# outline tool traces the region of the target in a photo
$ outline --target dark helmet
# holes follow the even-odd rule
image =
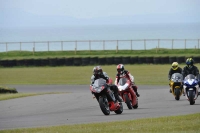
[[[102,75],[103,73],[103,71],[101,67],[99,66],[97,66],[93,68],[93,74],[96,75]]]
[[[186,64],[188,68],[192,68],[194,61],[192,58],[187,58],[186,63]]]
[[[123,64],[119,64],[118,63],[117,68],[118,73],[123,73],[124,71],[124,65]]]

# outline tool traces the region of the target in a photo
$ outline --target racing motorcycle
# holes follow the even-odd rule
[[[170,87],[171,91],[174,96],[176,100],[179,100],[181,95],[183,94],[183,87],[182,89],[183,83],[182,85],[183,79],[183,75],[179,73],[176,73],[172,74],[169,85],[170,85]]]
[[[186,98],[189,102],[191,106],[192,105],[195,104],[195,100],[198,98],[198,90],[199,88],[198,81],[194,75],[192,74],[190,74],[186,76],[184,80],[184,86],[183,86]]]
[[[135,108],[134,109],[138,108],[138,100],[137,96],[134,91],[129,91],[132,89],[131,86],[131,81],[124,77],[120,78],[120,79],[117,85],[119,92],[123,100],[126,104],[129,109]]]
[[[109,84],[113,83],[112,82],[112,79],[109,79],[109,83],[107,85],[106,80],[102,79],[104,78],[100,78],[95,80],[93,85],[90,85],[90,89],[91,91],[95,96],[98,102],[102,112],[105,114],[103,115],[109,115],[111,110],[112,111],[113,111],[117,114],[121,114],[123,111],[123,107],[122,103],[118,101],[117,102],[113,102],[116,100],[114,94],[114,92],[110,89]],[[108,91],[112,93],[110,93],[106,92]]]

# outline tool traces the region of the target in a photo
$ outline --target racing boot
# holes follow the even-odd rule
[[[124,102],[123,101],[120,95],[119,94],[115,94],[115,98],[120,102]]]
[[[183,91],[183,96],[185,96],[185,91],[184,93],[183,85],[180,86],[180,87]]]
[[[170,88],[169,92],[172,93],[172,90]]]
[[[140,98],[140,95],[137,91],[137,86],[132,86],[132,87],[135,92],[138,98],[139,96]]]
[[[185,96],[185,92],[183,90],[183,96]]]
[[[136,93],[137,97],[140,97],[140,95],[137,91]]]
[[[119,92],[118,89],[116,85],[112,85],[111,88],[113,90],[115,98],[120,102],[122,102],[123,101],[120,95],[119,96]]]

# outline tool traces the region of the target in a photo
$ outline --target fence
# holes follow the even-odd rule
[[[86,40],[66,41],[53,41],[23,42],[0,42],[0,52],[17,51],[63,51],[90,50],[88,51],[95,50],[145,50],[157,48],[176,49],[199,49],[200,41],[200,39],[140,39],[136,40]]]

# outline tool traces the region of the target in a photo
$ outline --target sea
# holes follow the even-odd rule
[[[200,49],[200,23],[187,23],[185,24],[154,24],[116,25],[93,25],[71,26],[49,27],[21,27],[0,28],[0,52],[15,51],[54,51],[93,50],[132,50],[139,50],[159,48],[178,49]]]

